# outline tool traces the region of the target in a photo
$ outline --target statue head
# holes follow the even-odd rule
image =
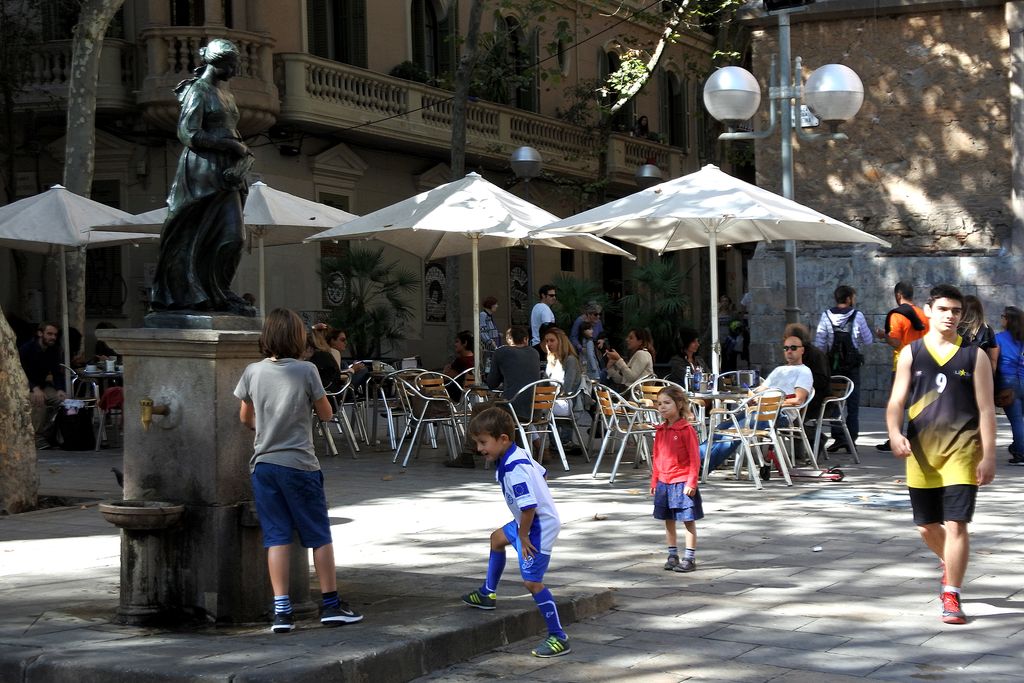
[[[220,65],[225,62],[232,59],[237,62],[240,55],[238,48],[234,43],[225,39],[213,39],[204,47],[200,48],[199,53],[204,64],[211,65]]]

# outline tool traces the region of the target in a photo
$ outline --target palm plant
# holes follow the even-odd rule
[[[689,272],[680,271],[674,259],[657,258],[633,270],[632,278],[636,283],[636,292],[625,296],[619,302],[625,318],[625,328],[646,328],[651,332],[656,349],[670,354],[674,349],[676,336],[680,329],[691,325],[688,320],[690,316],[689,300],[682,290]]]
[[[330,322],[332,326],[346,330],[352,354],[356,358],[380,358],[385,345],[389,350],[405,337],[405,324],[413,317],[414,309],[407,297],[419,290],[420,280],[417,274],[400,266],[398,262],[385,262],[382,249],[357,245],[350,247],[343,256],[324,258],[321,274],[326,286],[341,287],[338,298],[342,302],[331,311]]]
[[[558,295],[557,302],[554,310],[557,324],[567,333],[588,302],[595,302],[603,308],[607,308],[609,304],[609,298],[602,289],[600,284],[591,281],[561,276],[553,282]]]

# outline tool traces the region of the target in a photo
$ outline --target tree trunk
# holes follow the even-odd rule
[[[0,514],[14,514],[35,507],[37,501],[38,483],[34,434],[27,388],[29,383],[21,365],[15,342],[15,335],[0,310]]]
[[[485,0],[472,0],[466,37],[455,76],[452,119],[451,158],[451,180],[461,179],[465,174],[466,122],[470,84],[477,59],[480,25]]]
[[[74,31],[71,71],[68,87],[68,108],[64,168],[64,186],[70,191],[85,197],[90,197],[94,170],[96,93],[101,51],[106,30],[125,0],[81,0],[79,19]],[[67,253],[69,324],[84,332],[85,312],[85,250],[76,250]]]

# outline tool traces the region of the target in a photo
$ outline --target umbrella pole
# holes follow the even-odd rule
[[[473,314],[473,325],[477,328],[473,336],[474,342],[474,379],[477,384],[483,384],[483,379],[481,376],[480,354],[481,346],[480,342],[479,309],[480,304],[479,287],[479,234],[471,234],[472,248]]]
[[[717,232],[713,227],[709,232],[709,264],[710,286],[711,338],[711,363],[713,376],[717,378],[720,371],[720,348],[718,317],[718,289],[716,244]]]
[[[69,345],[70,339],[68,303],[68,296],[66,272],[66,258],[65,251],[62,247],[60,250],[60,284],[62,308],[62,341],[64,361],[65,367],[63,371],[65,382],[65,393],[70,397],[71,378],[70,374],[71,360],[70,349]]]
[[[265,319],[267,314],[266,307],[265,272],[264,240],[262,230],[260,230],[258,238],[258,278],[260,317]]]

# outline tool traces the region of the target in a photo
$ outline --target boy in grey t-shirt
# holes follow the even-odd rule
[[[294,628],[288,577],[290,546],[293,532],[297,531],[303,547],[313,548],[314,562],[322,592],[321,623],[331,626],[361,621],[363,617],[338,598],[333,547],[322,474],[312,444],[312,410],[323,421],[329,420],[333,413],[315,365],[298,359],[304,351],[306,333],[301,319],[293,310],[276,309],[267,316],[260,340],[260,347],[266,358],[246,367],[233,394],[241,401],[239,416],[243,424],[255,430],[254,454],[249,464],[257,511],[268,556],[268,565],[274,596],[274,633],[286,633]]]

